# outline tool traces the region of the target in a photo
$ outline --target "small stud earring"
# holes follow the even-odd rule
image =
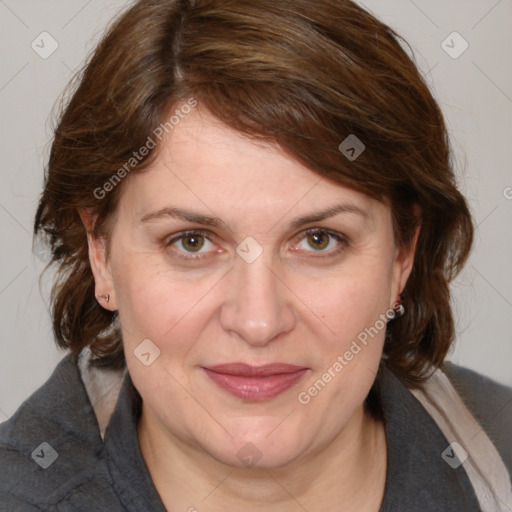
[[[106,303],[108,303],[110,298],[109,294],[101,294],[97,297],[100,298],[104,298]]]
[[[400,303],[400,299],[397,299],[396,303],[393,305],[394,315],[393,319],[397,319],[403,316],[405,312],[405,308],[401,302]]]

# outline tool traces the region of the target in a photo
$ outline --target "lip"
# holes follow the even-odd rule
[[[284,363],[275,363],[259,366],[254,366],[237,362],[201,368],[212,381],[224,390],[239,398],[251,401],[264,401],[275,397],[289,389],[299,382],[308,370],[308,368]]]

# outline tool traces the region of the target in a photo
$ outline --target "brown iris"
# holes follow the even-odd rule
[[[323,250],[328,246],[329,242],[329,235],[325,233],[314,233],[307,236],[307,240],[309,245],[316,250]]]
[[[190,252],[197,252],[203,247],[204,243],[204,237],[199,235],[188,235],[182,238],[182,245],[184,249]]]

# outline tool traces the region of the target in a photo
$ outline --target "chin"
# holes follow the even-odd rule
[[[207,445],[203,445],[204,449],[220,462],[233,467],[242,468],[254,468],[267,469],[283,467],[289,464],[299,457],[304,452],[304,435],[298,436],[299,429],[284,428],[275,417],[269,418],[254,418],[244,418],[238,430],[231,425],[227,428],[233,437],[229,437],[223,430],[222,437],[216,445],[212,445],[213,438],[208,439]]]

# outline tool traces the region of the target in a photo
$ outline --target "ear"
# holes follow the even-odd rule
[[[401,248],[397,248],[393,268],[393,279],[392,290],[390,300],[391,300],[390,307],[397,302],[406,285],[408,279],[411,273],[414,263],[417,244],[421,228],[421,211],[418,205],[412,212],[417,221],[413,237],[409,244]]]
[[[89,259],[95,282],[95,295],[99,303],[102,307],[111,311],[115,311],[117,306],[113,283],[112,274],[108,260],[107,249],[107,240],[104,238],[96,238],[93,234],[94,227],[97,219],[97,215],[86,209],[78,211],[83,224],[87,233]],[[109,299],[107,303],[104,297],[98,297],[108,295]]]

